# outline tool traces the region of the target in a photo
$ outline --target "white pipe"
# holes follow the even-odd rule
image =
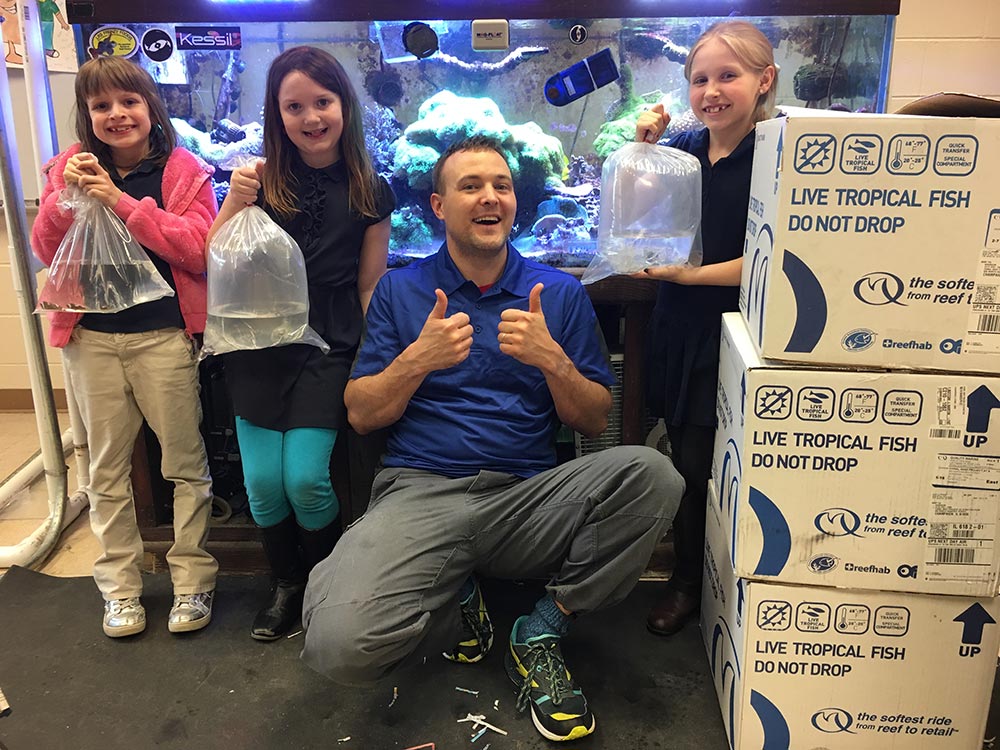
[[[33,457],[4,480],[0,487],[0,514],[4,511],[13,501],[20,492],[33,484],[44,471],[41,453],[37,452]],[[73,447],[73,437],[72,430],[66,430],[61,437],[64,458]]]
[[[35,170],[37,195],[41,195],[44,186],[41,169],[57,152],[57,141],[45,52],[42,39],[37,0],[19,0],[18,4],[21,17],[21,33],[24,50],[24,71],[27,106],[31,128],[33,152],[36,164]]]
[[[50,515],[37,529],[17,545],[0,547],[0,568],[8,568],[16,565],[26,567],[34,563],[39,563],[47,557],[51,547],[46,550],[47,538],[53,534],[52,529],[54,518]],[[88,498],[85,490],[78,490],[68,500],[65,504],[65,512],[62,516],[59,527],[54,533],[55,538],[77,518],[82,510],[88,506]]]
[[[41,31],[37,0],[20,0],[21,28],[25,51],[24,70],[25,85],[35,169],[37,195],[41,196],[44,186],[41,168],[58,153],[58,141],[54,110]],[[89,485],[89,451],[87,447],[87,434],[71,386],[63,359],[64,387],[76,449],[78,486],[82,488]],[[31,267],[37,271],[40,265]]]
[[[12,277],[28,362],[28,370],[48,494],[50,515],[31,539],[25,541],[25,556],[22,561],[25,567],[40,564],[53,548],[62,530],[67,499],[67,477],[53,395],[51,377],[48,367],[40,320],[33,314],[36,304],[35,279],[28,262],[30,252],[27,221],[16,151],[16,133],[13,121],[9,81],[6,66],[0,66],[0,185],[7,228]],[[0,42],[2,42],[2,25],[0,25]],[[37,16],[32,21],[38,23]]]

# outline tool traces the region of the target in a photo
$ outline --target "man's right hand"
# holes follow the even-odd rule
[[[435,289],[436,302],[411,350],[414,357],[414,364],[421,370],[427,373],[452,367],[462,362],[468,357],[473,339],[473,331],[468,314],[461,312],[446,317],[448,298],[441,289]]]
[[[652,143],[657,143],[663,135],[670,121],[670,115],[666,113],[663,103],[658,103],[639,114],[636,127],[636,141]]]

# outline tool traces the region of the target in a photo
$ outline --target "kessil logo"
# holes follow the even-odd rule
[[[872,272],[860,278],[854,286],[854,294],[861,301],[868,305],[879,306],[890,304],[905,305],[899,301],[905,291],[905,286],[902,280],[894,274],[887,272]]]
[[[241,33],[239,27],[202,27],[178,26],[175,30],[178,50],[200,50],[213,49],[217,50],[236,49],[241,49]]]

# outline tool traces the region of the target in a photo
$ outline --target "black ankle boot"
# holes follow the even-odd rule
[[[270,565],[275,581],[270,601],[256,614],[251,630],[251,638],[263,641],[274,641],[286,634],[301,615],[303,596],[306,584],[307,572],[299,556],[297,526],[295,518],[291,515],[277,525],[261,529],[264,550]]]
[[[335,520],[323,528],[316,530],[307,530],[301,527],[298,528],[299,540],[303,553],[303,558],[307,569],[311,571],[314,566],[329,556],[342,533],[339,515]]]

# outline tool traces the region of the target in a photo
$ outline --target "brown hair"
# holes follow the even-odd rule
[[[148,147],[148,157],[153,158],[157,166],[163,167],[177,143],[177,137],[155,82],[149,73],[138,65],[124,58],[116,56],[101,56],[85,62],[79,69],[75,84],[75,128],[82,150],[94,153],[106,168],[111,168],[113,164],[109,146],[98,139],[93,130],[87,99],[115,90],[139,94],[148,106],[151,128]]]
[[[754,123],[770,118],[773,114],[778,78],[778,69],[775,63],[773,48],[766,36],[755,26],[747,21],[733,20],[718,23],[712,26],[699,37],[687,56],[684,69],[685,79],[690,83],[691,69],[696,52],[710,40],[717,39],[724,44],[744,67],[761,75],[768,66],[774,68],[774,75],[768,91],[759,95],[752,119]]]
[[[299,211],[293,187],[295,181],[291,168],[295,148],[284,129],[279,107],[278,94],[281,83],[288,74],[298,70],[324,88],[338,95],[341,101],[343,128],[339,143],[340,153],[348,172],[350,208],[364,217],[377,217],[376,200],[377,178],[365,145],[360,102],[347,74],[337,59],[326,51],[310,46],[298,46],[283,52],[273,60],[268,71],[264,104],[264,155],[266,159],[263,174],[263,188],[266,202],[282,216],[290,218]]]
[[[485,151],[493,151],[500,155],[509,166],[509,161],[499,140],[491,136],[478,134],[453,142],[440,156],[432,170],[432,183],[433,191],[438,194],[444,194],[444,187],[441,183],[441,176],[445,162],[454,154],[466,151],[478,152]]]

